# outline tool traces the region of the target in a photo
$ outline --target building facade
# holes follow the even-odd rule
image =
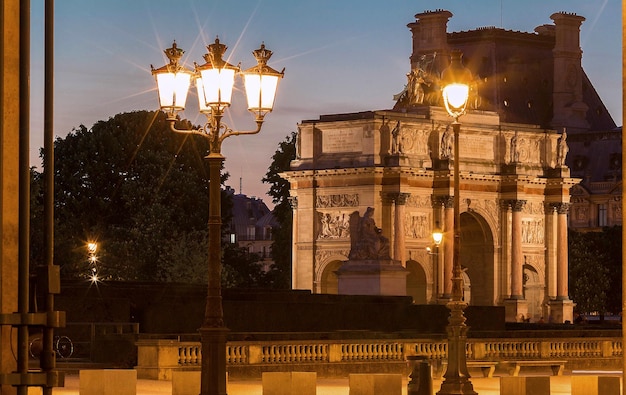
[[[526,319],[559,322],[571,321],[574,302],[568,298],[567,215],[582,202],[576,186],[572,200],[569,190],[582,180],[571,175],[569,148],[594,131],[615,129],[615,125],[582,69],[579,37],[583,16],[559,12],[550,16],[555,24],[539,26],[534,33],[513,32],[497,28],[481,28],[467,32],[447,33],[447,23],[452,14],[444,9],[416,14],[416,21],[407,25],[412,33],[411,67],[404,90],[396,96],[394,109],[348,114],[326,115],[314,120],[305,120],[299,125],[296,160],[283,176],[290,181],[293,206],[293,288],[322,293],[337,293],[337,271],[348,258],[350,247],[350,215],[357,211],[361,216],[369,206],[374,208],[374,220],[391,243],[392,257],[408,270],[406,290],[416,303],[445,303],[451,295],[453,236],[453,160],[459,160],[460,176],[461,265],[463,269],[465,300],[474,305],[504,305],[508,322]],[[470,111],[461,117],[460,158],[453,158],[451,119],[442,107],[439,76],[448,63],[452,48],[464,52],[464,65],[474,74]],[[443,243],[435,248],[430,235],[437,227],[444,231]],[[607,210],[621,210],[621,199],[607,203]]]
[[[234,189],[227,187],[226,191],[232,201],[232,207],[231,218],[227,226],[228,242],[235,244],[239,247],[246,248],[249,253],[253,253],[258,255],[260,259],[259,264],[263,266],[263,271],[267,272],[274,263],[271,257],[271,247],[273,242],[272,235],[272,229],[278,226],[278,224],[272,213],[262,199],[241,194],[235,194]]]

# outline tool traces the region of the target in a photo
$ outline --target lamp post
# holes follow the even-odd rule
[[[465,113],[469,95],[469,86],[472,77],[470,71],[462,65],[462,53],[454,49],[451,53],[451,65],[443,71],[442,76],[443,86],[442,93],[446,111],[454,118],[453,127],[454,143],[453,154],[454,231],[452,293],[452,298],[446,305],[450,310],[449,322],[447,327],[448,341],[448,365],[440,390],[437,395],[453,395],[465,394],[472,395],[477,394],[473,389],[466,363],[466,347],[468,327],[465,323],[466,319],[463,313],[468,304],[463,300],[463,284],[460,260],[460,198],[459,155],[459,136],[460,128],[459,117]]]
[[[165,111],[171,130],[178,133],[196,134],[209,140],[209,152],[206,158],[209,164],[208,275],[208,287],[204,319],[200,329],[202,354],[201,359],[201,395],[226,395],[226,337],[228,330],[224,325],[221,291],[221,196],[220,192],[221,169],[224,159],[221,153],[221,144],[225,138],[236,135],[255,134],[260,131],[265,115],[272,111],[278,80],[284,76],[284,70],[279,72],[266,65],[273,52],[263,45],[253,52],[258,64],[244,72],[222,59],[227,47],[216,38],[215,42],[207,46],[208,52],[204,57],[206,63],[202,65],[196,64],[193,72],[184,68],[179,62],[184,52],[174,42],[172,46],[164,51],[170,63],[158,69],[151,68],[156,80],[161,109]],[[235,131],[222,122],[224,111],[230,105],[234,81],[236,74],[243,74],[247,96],[248,110],[255,115],[256,129],[248,131]],[[184,109],[188,89],[193,78],[195,80],[198,96],[200,112],[206,115],[207,121],[203,128],[183,130],[176,128],[177,113]]]
[[[443,277],[440,268],[439,251],[439,247],[443,239],[443,233],[439,226],[437,221],[435,228],[433,230],[431,235],[433,240],[434,246],[434,252],[431,252],[430,246],[427,248],[428,254],[433,256],[432,257],[433,270],[436,275],[436,280],[435,285],[433,291],[435,300],[439,298],[441,294],[439,292],[442,288],[443,280],[442,282]]]

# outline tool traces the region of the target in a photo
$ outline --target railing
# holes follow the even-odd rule
[[[416,340],[406,339],[390,341],[381,340],[343,341],[277,341],[255,342],[228,342],[226,351],[227,363],[229,367],[279,366],[293,364],[325,365],[337,363],[359,363],[404,362],[409,355],[420,355],[432,360],[442,360],[447,358],[447,340]],[[565,359],[574,364],[578,361],[592,362],[604,367],[608,359],[619,360],[623,353],[622,338],[601,338],[515,339],[467,339],[467,361],[481,360]],[[146,339],[138,341],[138,374],[140,378],[171,379],[171,369],[199,369],[201,362],[201,348],[199,342],[185,342],[177,340]]]

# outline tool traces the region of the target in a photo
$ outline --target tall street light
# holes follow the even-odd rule
[[[465,113],[469,95],[469,87],[472,77],[470,71],[462,65],[462,53],[454,49],[451,53],[451,65],[443,71],[442,76],[443,87],[442,92],[445,107],[450,116],[454,118],[453,127],[454,142],[453,154],[454,231],[452,298],[446,305],[450,310],[449,323],[447,327],[448,341],[448,365],[440,390],[437,395],[453,395],[465,394],[472,395],[477,394],[473,389],[466,363],[466,348],[468,327],[465,323],[466,319],[463,313],[468,304],[463,300],[463,283],[461,266],[459,258],[460,254],[460,217],[459,136],[460,128],[459,117]]]
[[[224,159],[221,153],[221,143],[227,137],[245,134],[255,134],[260,131],[265,115],[272,111],[278,81],[284,76],[284,69],[280,73],[268,66],[267,62],[273,53],[263,45],[252,53],[257,61],[257,65],[242,72],[238,66],[231,65],[222,58],[227,48],[217,37],[214,43],[207,46],[208,52],[204,57],[206,63],[202,65],[195,64],[195,71],[185,69],[179,62],[184,52],[174,42],[172,46],[164,51],[170,63],[158,69],[151,68],[156,80],[161,109],[165,112],[172,131],[179,133],[197,134],[209,140],[209,152],[206,158],[209,164],[209,212],[208,227],[209,231],[208,278],[208,288],[204,320],[200,329],[202,354],[201,359],[201,395],[226,395],[226,336],[228,331],[224,323],[221,290],[221,195],[220,191],[221,169]],[[235,131],[221,121],[225,110],[230,104],[236,74],[243,74],[247,96],[248,110],[255,115],[256,129],[248,131]],[[196,83],[200,111],[206,115],[207,121],[203,127],[196,129],[182,130],[175,127],[178,112],[184,109],[188,90],[192,80]]]

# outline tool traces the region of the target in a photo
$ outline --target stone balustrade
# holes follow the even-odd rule
[[[447,359],[447,340],[414,339],[392,340],[365,340],[335,341],[326,340],[306,341],[235,341],[227,343],[227,363],[229,368],[260,367],[266,369],[281,370],[280,366],[291,365],[307,365],[312,369],[324,365],[342,365],[372,363],[388,363],[397,362],[399,367],[412,355],[420,355],[432,361],[439,361]],[[588,368],[613,368],[620,366],[623,351],[621,338],[592,338],[468,339],[467,346],[467,361],[481,360],[498,361],[505,360],[558,359],[568,361],[567,369]],[[201,358],[200,342],[169,340],[146,339],[137,341],[138,353],[138,363],[137,368],[139,378],[161,379],[170,380],[172,370],[192,370],[200,368]]]

